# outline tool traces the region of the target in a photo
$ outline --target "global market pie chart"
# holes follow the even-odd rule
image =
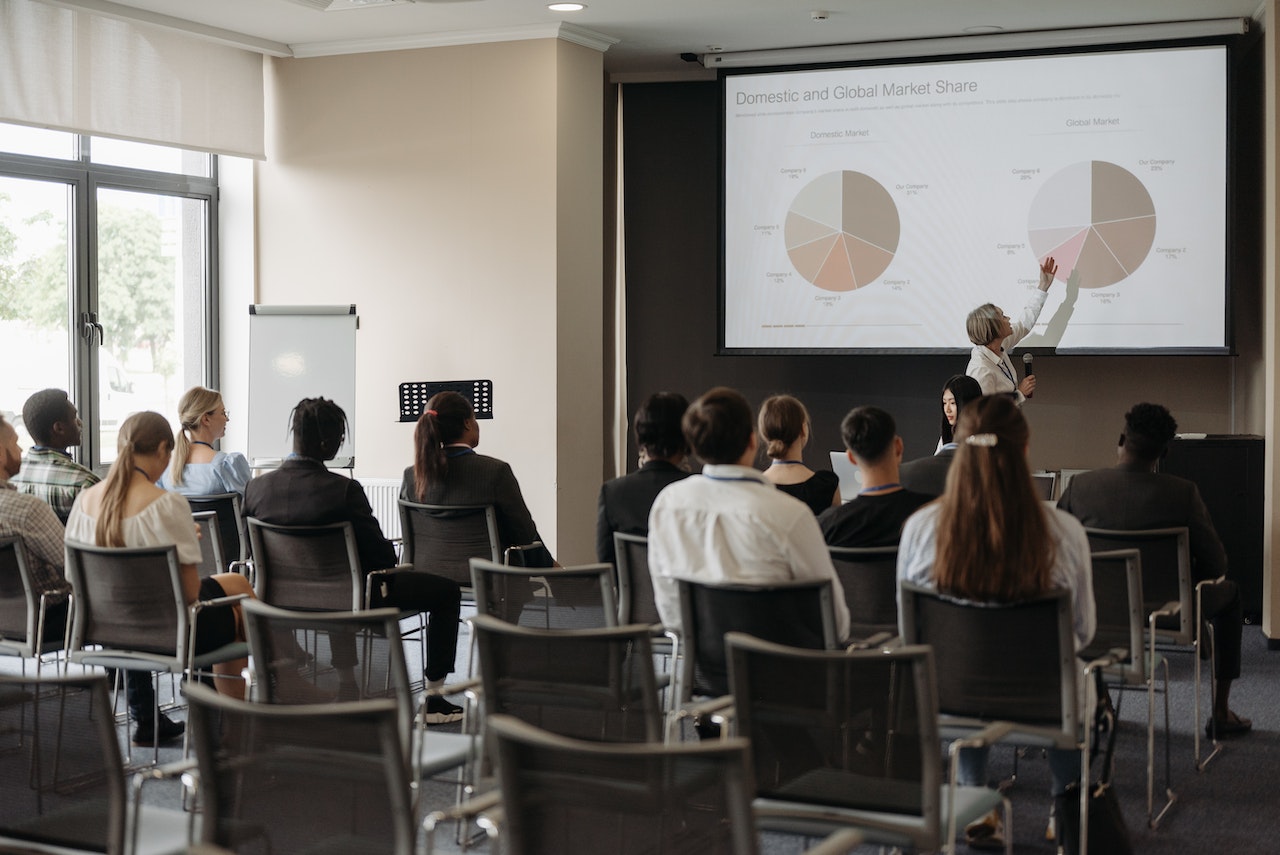
[[[1078,271],[1080,287],[1094,289],[1115,285],[1128,277],[1144,262],[1154,241],[1157,219],[1151,196],[1140,180],[1129,171],[1113,163],[1095,160],[1073,164],[1058,171],[1045,182],[1033,200],[1028,217],[1029,242],[1035,255],[1042,262],[1048,256],[1054,257],[1058,267],[1057,279],[1065,281]]]
[[[817,176],[798,192],[790,207],[784,224],[784,240],[787,253],[797,272],[808,282],[827,291],[848,292],[876,281],[893,260],[900,236],[900,222],[897,207],[889,193],[880,183],[863,173],[852,171],[836,171]]]

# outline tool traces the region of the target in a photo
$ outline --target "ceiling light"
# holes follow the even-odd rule
[[[547,5],[548,10],[559,12],[569,12],[580,11],[586,8],[586,4],[574,2],[555,2]]]

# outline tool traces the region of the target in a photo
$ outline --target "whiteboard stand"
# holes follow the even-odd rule
[[[446,391],[456,392],[470,401],[477,419],[493,419],[493,396],[491,380],[468,380],[466,381],[426,381],[401,383],[399,387],[399,422],[416,422],[421,415],[427,401],[436,394]]]

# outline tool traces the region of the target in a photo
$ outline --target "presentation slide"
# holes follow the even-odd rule
[[[1059,271],[1033,333],[1019,347],[1116,351],[1158,349],[1207,351],[1226,348],[1227,48],[1217,45],[935,63],[725,76],[723,345],[727,351],[827,350],[951,350],[970,347],[964,322],[971,309],[991,301],[1016,320],[1037,286],[1039,263],[1052,255]]]

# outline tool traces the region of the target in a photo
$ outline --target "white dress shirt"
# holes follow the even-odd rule
[[[848,637],[850,618],[844,595],[813,512],[804,503],[776,489],[757,469],[734,465],[706,465],[702,473],[676,482],[661,490],[650,512],[648,558],[658,612],[665,626],[680,629],[678,579],[715,583],[768,584],[791,580],[831,579],[837,635],[841,640]]]
[[[978,381],[984,395],[1003,393],[1014,393],[1019,406],[1025,401],[1025,397],[1018,389],[1018,377],[1015,367],[1008,355],[1009,351],[1032,331],[1047,299],[1048,292],[1036,289],[1017,319],[1011,321],[1012,334],[1001,342],[1001,351],[998,355],[984,345],[976,345],[972,348],[970,361],[965,373]]]

